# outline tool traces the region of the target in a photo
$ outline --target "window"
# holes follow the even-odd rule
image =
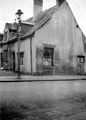
[[[20,52],[20,65],[23,65],[24,63],[24,52]]]
[[[54,48],[49,48],[45,47],[44,49],[43,58],[43,65],[46,66],[53,66],[53,60]]]
[[[2,53],[0,53],[0,55],[1,67],[3,66],[3,62]]]
[[[78,27],[80,26],[76,25],[77,28],[80,28]]]
[[[3,35],[0,35],[0,41],[4,40],[3,39]]]
[[[24,63],[24,52],[20,52],[20,65],[23,65]],[[18,57],[18,52],[17,55]]]
[[[6,63],[8,60],[8,51],[6,50],[4,50],[3,54],[3,58]]]
[[[80,63],[84,63],[85,61],[85,56],[78,55],[77,58],[78,56],[78,62]]]
[[[8,34],[7,30],[4,34],[4,41],[7,41],[8,37],[7,39],[8,36],[7,34]]]

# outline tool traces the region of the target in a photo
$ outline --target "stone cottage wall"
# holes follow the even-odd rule
[[[82,33],[80,29],[81,28],[77,28],[77,24],[73,15],[67,3],[65,1],[64,4],[60,7],[59,11],[58,11],[55,13],[54,14],[51,20],[50,20],[41,28],[37,31],[36,32],[34,37],[36,50],[36,72],[48,72],[52,74],[77,74],[77,56],[80,55],[84,55],[84,48],[83,44]],[[43,44],[51,45],[55,45],[54,52],[54,65],[52,69],[50,68],[46,68],[46,71],[44,68],[42,63],[43,55]],[[84,69],[83,66],[82,69]]]

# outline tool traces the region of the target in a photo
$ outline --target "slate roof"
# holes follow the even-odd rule
[[[0,33],[0,45],[1,45],[3,38],[3,33]]]
[[[35,26],[34,27],[36,31],[38,29],[43,25],[50,19],[51,19],[52,15],[56,12],[58,8],[55,6],[51,8],[47,10],[46,10],[38,15],[38,16],[35,21]]]
[[[35,24],[33,28],[30,32],[23,36],[23,37],[27,37],[31,34],[33,33],[44,25],[47,21],[51,19],[52,16],[58,9],[56,5],[55,6],[48,9],[40,13],[37,17],[34,22],[35,23]],[[33,22],[32,20],[34,19],[32,17],[26,20],[28,22]]]
[[[30,18],[25,20],[27,22],[32,22],[33,17]]]
[[[0,33],[0,35],[3,35],[3,33]]]
[[[30,21],[30,23],[34,23],[34,24],[31,30],[22,36],[21,35],[21,39],[24,39],[28,37],[32,34],[39,29],[44,25],[45,25],[45,23],[51,19],[53,15],[53,14],[59,9],[56,5],[46,10],[41,12],[36,18],[34,22],[33,21],[33,17],[30,18],[25,20],[25,21],[29,23]],[[16,35],[13,35],[13,38],[11,34],[9,41],[10,42],[15,40],[16,39]],[[7,26],[10,28],[14,29],[16,28],[12,25],[14,24],[7,23]],[[64,1],[65,2],[67,3],[68,2]],[[63,2],[63,4],[64,4],[64,3]]]
[[[32,30],[27,33],[22,38],[28,37],[30,35],[42,27],[46,22],[52,18],[53,15],[56,11],[60,9],[57,7],[57,5],[54,6],[44,11],[43,11],[37,16],[36,20],[34,21],[35,24]],[[33,17],[32,17],[26,20],[27,22],[33,22]],[[64,1],[64,0],[62,0],[63,2],[62,4],[67,3],[68,4],[69,8],[71,7],[69,6],[68,2],[66,0]],[[78,25],[76,18],[74,17],[75,20],[77,25],[79,26],[80,30],[82,31],[79,25]],[[71,9],[70,9],[71,10]],[[71,11],[72,12],[72,11]],[[72,13],[73,14],[73,13]],[[74,16],[74,15],[73,16]],[[82,33],[83,33],[83,32]]]
[[[56,12],[54,11],[57,11],[58,8],[55,6],[53,7],[52,7],[46,10],[41,12],[37,17],[35,21],[33,22],[33,17],[30,18],[26,20],[25,21],[29,23],[29,22],[35,23],[32,29],[28,32],[22,36],[21,35],[21,39],[23,39],[30,36],[30,35],[43,26],[47,21],[51,19],[52,15]],[[16,34],[14,33],[13,32],[11,36],[9,36],[9,41],[7,42],[11,42],[16,40]],[[6,25],[7,25],[9,29],[14,29],[15,31],[16,27],[11,23],[6,23]]]
[[[15,27],[17,26],[11,23],[6,23],[6,27],[10,28],[8,29],[16,30],[17,28]]]

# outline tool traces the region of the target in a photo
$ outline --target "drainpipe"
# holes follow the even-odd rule
[[[33,68],[32,59],[32,39],[34,35],[34,34],[35,33],[31,34],[30,39],[30,58],[31,70],[31,76],[33,74],[33,70],[32,66]]]

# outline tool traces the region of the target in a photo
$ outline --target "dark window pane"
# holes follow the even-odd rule
[[[44,48],[43,61],[43,65],[48,66],[53,66],[53,60],[54,48]]]
[[[84,63],[85,61],[85,56],[77,56],[78,58],[78,62],[80,63]]]
[[[20,52],[20,65],[23,65],[24,63],[24,52]],[[17,55],[18,57],[18,52]]]

